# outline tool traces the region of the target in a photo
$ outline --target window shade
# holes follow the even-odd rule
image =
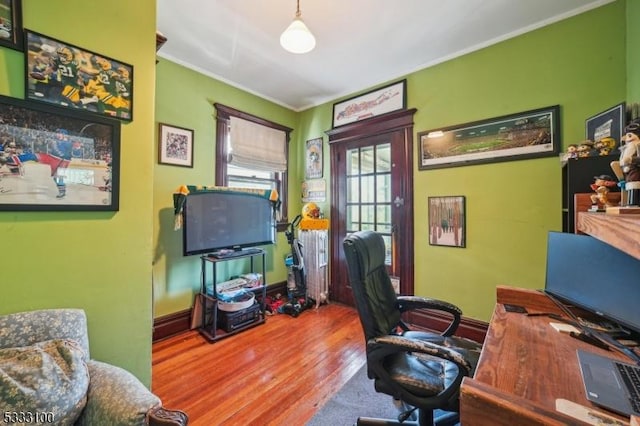
[[[230,156],[229,163],[236,166],[263,171],[276,172],[284,172],[287,170],[286,145],[286,134],[285,132],[232,116],[230,119]]]

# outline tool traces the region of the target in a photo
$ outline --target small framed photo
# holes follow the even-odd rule
[[[22,5],[21,0],[0,0],[0,46],[7,47],[15,50],[22,51],[23,49],[23,38],[22,15]]]
[[[119,211],[120,121],[94,115],[80,110],[76,111],[16,98],[0,96],[0,211]]]
[[[618,145],[622,137],[622,133],[625,126],[626,108],[626,103],[620,103],[585,120],[585,138],[595,143],[607,137],[613,138]]]
[[[322,178],[323,174],[323,140],[321,137],[306,141],[305,170],[305,178],[308,179]]]
[[[407,101],[406,92],[406,80],[402,80],[369,92],[334,104],[333,107],[333,128],[348,124],[406,108]]]
[[[158,148],[158,160],[159,164],[163,164],[186,167],[193,167],[194,131],[192,130],[163,123],[159,123],[158,132],[159,145]]]
[[[25,97],[31,100],[52,104],[76,110],[81,110],[126,121],[133,120],[133,66],[108,57],[26,29],[25,70]]]
[[[438,197],[428,197],[429,242],[430,245],[456,247],[462,248],[466,247],[465,196],[440,196]]]

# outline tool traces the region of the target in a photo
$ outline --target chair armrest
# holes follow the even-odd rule
[[[392,335],[387,335],[370,339],[367,343],[367,350],[368,356],[374,365],[379,361],[395,353],[404,352],[421,353],[452,362],[458,366],[465,376],[471,376],[473,369],[471,363],[455,350],[426,341],[421,340],[409,339],[402,336]]]
[[[436,299],[420,297],[421,296],[397,296],[397,302],[398,308],[401,312],[405,312],[420,309],[428,309],[446,312],[452,315],[452,321],[442,334],[444,336],[449,336],[453,335],[459,325],[461,320],[462,312],[458,307],[448,302]]]
[[[87,361],[90,379],[87,402],[80,418],[76,424],[81,426],[88,425],[146,425],[150,424],[167,425],[177,425],[186,424],[186,415],[180,412],[175,416],[171,416],[171,412],[162,409],[160,399],[150,391],[131,373],[121,368],[94,360]],[[180,422],[181,418],[185,422]]]

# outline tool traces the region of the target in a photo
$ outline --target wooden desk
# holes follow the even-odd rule
[[[497,290],[497,301],[474,377],[464,379],[461,389],[461,425],[497,425],[512,426],[586,424],[555,410],[556,399],[562,398],[608,414],[612,414],[597,408],[586,400],[576,353],[578,348],[601,353],[627,361],[623,355],[617,352],[600,349],[559,332],[548,324],[554,321],[544,316],[532,317],[517,313],[506,312],[503,305],[507,303],[523,306],[530,312],[546,312],[561,313],[558,307],[545,295],[538,291],[499,286]],[[623,417],[612,415],[621,420],[630,421]]]

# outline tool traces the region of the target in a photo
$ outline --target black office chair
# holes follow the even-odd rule
[[[381,235],[372,231],[360,231],[347,236],[343,243],[348,267],[349,279],[365,337],[368,377],[374,380],[375,391],[387,394],[409,406],[398,417],[397,421],[373,419],[360,417],[357,424],[408,424],[429,425],[456,424],[459,420],[459,390],[463,377],[473,375],[481,348],[479,343],[463,338],[453,336],[461,318],[461,310],[448,302],[414,296],[397,296],[393,288],[385,266],[385,244]],[[411,330],[401,317],[402,313],[416,309],[429,309],[448,312],[453,317],[451,323],[442,334]],[[434,419],[435,409],[445,410]]]

